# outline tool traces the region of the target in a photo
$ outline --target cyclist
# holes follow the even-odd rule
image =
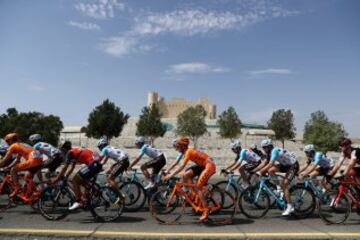
[[[7,168],[11,168],[11,174],[12,180],[14,184],[14,189],[12,193],[10,193],[9,197],[12,198],[20,191],[21,187],[18,180],[18,172],[23,171],[28,171],[28,172],[25,178],[27,182],[31,182],[33,176],[41,167],[42,160],[41,155],[38,151],[36,151],[30,146],[19,141],[16,133],[11,133],[5,136],[5,140],[9,146],[8,150],[5,157],[3,161],[7,164]],[[32,185],[28,183],[26,192],[28,193],[32,192]],[[11,163],[14,154],[16,154],[16,160]],[[26,161],[19,162],[22,158]],[[26,198],[26,196],[23,197]]]
[[[314,151],[316,150],[313,144],[309,144],[305,146],[304,147],[304,151],[308,159],[307,163],[304,168],[302,168],[299,172],[300,179],[309,176],[313,178],[317,176],[326,176],[329,172],[334,166],[334,162],[333,159],[326,157],[323,153]],[[326,184],[326,178],[323,178],[322,183],[324,189],[327,189]]]
[[[261,159],[265,159],[266,157],[264,153],[259,149],[258,150],[257,144],[252,144],[250,148],[250,150],[257,154]]]
[[[82,200],[81,202],[82,193],[80,187],[87,187],[89,180],[96,176],[102,169],[102,165],[100,161],[100,157],[97,153],[85,148],[72,147],[72,143],[69,141],[65,141],[61,148],[65,156],[65,165],[57,176],[52,182],[56,182],[60,180],[62,176],[66,173],[66,179],[72,174],[77,163],[86,165],[80,169],[73,178],[72,181],[73,188],[75,195],[75,202],[69,208],[69,210],[74,210],[82,206]],[[67,169],[71,163],[70,171]]]
[[[115,182],[116,177],[123,173],[129,166],[129,159],[127,153],[122,150],[121,149],[110,146],[109,143],[108,139],[105,137],[103,137],[98,141],[97,146],[101,152],[100,156],[102,160],[103,165],[107,164],[108,159],[111,159],[115,161],[115,162],[106,173],[110,175],[107,177],[107,181],[113,190],[116,192],[118,196],[122,196],[118,188],[118,185],[116,181]],[[119,197],[116,202],[117,203],[120,199]]]
[[[140,149],[140,152],[137,158],[130,164],[130,168],[131,168],[139,162],[144,155],[147,155],[151,160],[140,166],[141,170],[146,178],[150,181],[148,185],[144,187],[146,188],[144,189],[149,189],[154,187],[158,180],[157,177],[162,168],[166,165],[166,159],[164,154],[159,150],[150,146],[151,145],[145,144],[145,138],[143,137],[137,137],[135,141],[135,143],[136,147]],[[150,175],[149,171],[147,170],[152,167],[152,175]]]
[[[250,185],[249,180],[249,176],[251,176],[245,172],[249,172],[253,170],[260,165],[261,161],[261,158],[254,152],[250,150],[246,149],[242,149],[240,140],[237,140],[230,144],[232,151],[238,156],[237,161],[235,165],[231,168],[230,167],[230,171],[234,171],[235,169],[239,168],[239,172],[244,182],[243,186],[246,188]]]
[[[334,176],[336,173],[344,163],[346,159],[350,159],[349,164],[348,164],[344,173],[346,177],[354,176],[354,179],[357,184],[360,184],[360,167],[355,165],[360,164],[360,148],[355,148],[350,145],[352,145],[352,141],[348,138],[344,138],[340,143],[341,153],[339,160],[336,164],[332,171],[328,175]]]
[[[294,207],[291,203],[289,188],[289,184],[293,179],[297,173],[299,169],[299,164],[294,155],[287,150],[275,147],[274,146],[271,139],[266,139],[262,141],[261,146],[266,154],[271,154],[270,160],[268,164],[259,171],[260,174],[263,175],[268,172],[270,176],[274,176],[278,172],[285,173],[285,177],[281,184],[281,187],[284,193],[285,198],[287,202],[287,207],[282,214],[284,216],[290,215],[294,211]]]
[[[0,157],[1,157],[5,156],[8,148],[9,147],[7,143],[1,138],[0,139]],[[1,164],[1,161],[0,163]],[[1,169],[1,166],[0,167]]]
[[[49,175],[53,175],[58,167],[63,163],[64,159],[62,154],[60,150],[57,148],[48,143],[44,142],[41,141],[42,137],[40,134],[34,134],[29,137],[29,140],[35,150],[39,151],[42,156],[46,156],[47,159],[42,162],[42,168],[44,168],[49,170]],[[40,171],[38,176],[39,176],[40,180],[42,180],[42,175]]]
[[[183,137],[178,139],[174,145],[175,149],[179,152],[183,154],[183,161],[182,165],[178,167],[175,171],[165,176],[164,179],[165,181],[170,179],[177,174],[184,170],[189,161],[195,162],[195,165],[187,169],[186,170],[183,176],[185,182],[190,183],[194,182],[192,180],[195,176],[199,176],[194,188],[198,195],[203,206],[205,210],[200,218],[201,222],[207,219],[209,214],[208,206],[204,198],[202,191],[202,187],[207,183],[209,179],[216,171],[216,166],[207,154],[191,148],[189,148],[189,138]]]

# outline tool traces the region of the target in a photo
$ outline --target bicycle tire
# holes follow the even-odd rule
[[[233,199],[238,199],[239,195],[239,191],[236,186],[232,183],[228,184],[230,183],[227,181],[220,181],[213,185],[220,189],[224,190],[230,193],[235,198]],[[223,208],[228,209],[236,205],[234,204],[236,203],[225,203],[224,201]]]
[[[253,219],[258,219],[264,217],[267,213],[270,207],[270,199],[268,195],[265,191],[260,190],[261,191],[259,197],[259,199],[263,199],[264,203],[263,204],[259,204],[259,202],[255,202],[255,199],[257,194],[259,190],[259,188],[252,187],[248,187],[250,188],[245,189],[240,195],[238,202],[239,207],[242,213],[247,217]],[[254,214],[255,211],[259,212],[257,213],[259,214]]]
[[[236,205],[235,203],[236,201],[233,195],[229,192],[214,186],[211,190],[206,193],[204,197],[206,202],[207,202],[209,208],[213,209],[215,209],[210,212],[208,219],[209,222],[214,225],[225,225],[232,224],[234,215],[235,215],[236,209]],[[225,209],[224,204],[230,202],[232,207],[228,207],[226,208]]]
[[[313,214],[315,211],[317,204],[316,197],[314,193],[310,189],[305,187],[306,186],[298,185],[294,185],[290,190],[290,195],[291,201],[294,207],[294,213],[293,213],[296,218],[306,218]],[[305,208],[303,204],[310,204],[307,206],[305,205]],[[298,192],[300,192],[295,196],[293,195]],[[300,198],[298,194],[302,195]],[[305,197],[310,199],[304,199]]]
[[[124,210],[128,212],[135,212],[140,210],[145,204],[147,196],[145,190],[141,184],[135,181],[132,182],[128,181],[130,182],[125,182],[120,185],[119,190],[125,195],[125,199],[124,203],[125,205]]]
[[[338,197],[338,191],[331,191],[327,193],[328,195],[328,201],[318,201],[318,207],[319,211],[318,212],[320,217],[325,223],[330,224],[340,224],[346,222],[351,212],[352,206],[351,202],[345,194],[341,196],[340,200],[343,205],[342,209],[341,210],[339,206],[334,206],[334,204],[332,204],[332,199],[333,201],[334,197]],[[340,218],[337,220],[331,218],[332,214],[336,213],[334,214],[339,213]]]

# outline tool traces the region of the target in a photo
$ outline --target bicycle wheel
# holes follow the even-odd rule
[[[300,185],[296,185],[298,186],[294,186],[290,189],[290,193],[291,201],[293,205],[295,210],[294,212],[294,216],[298,218],[305,218],[313,214],[316,208],[316,198],[314,194],[311,190]]]
[[[50,220],[59,220],[65,218],[69,213],[69,208],[75,200],[74,193],[67,188],[62,188],[61,186],[55,185],[53,186],[49,186],[43,189],[41,193],[40,197],[38,201],[38,208],[41,214],[45,219]]]
[[[117,220],[121,215],[124,209],[124,199],[118,196],[118,195],[111,187],[107,186],[102,186],[96,191],[91,194],[89,202],[90,204],[89,208],[96,221],[105,222],[109,222]]]
[[[141,184],[137,182],[124,182],[119,188],[122,193],[124,193],[125,197],[125,198],[124,202],[125,206],[124,210],[130,212],[135,212],[141,209],[144,205],[146,201],[146,194],[145,190]]]
[[[218,188],[226,191],[232,195],[234,199],[238,199],[239,193],[238,189],[236,187],[233,183],[229,183],[228,181],[220,181],[213,186],[216,186]],[[223,204],[223,208],[226,209],[227,209],[231,208],[235,206],[233,201],[226,202],[226,200]]]
[[[327,197],[323,197],[325,198],[321,201],[318,201],[319,205],[319,215],[322,220],[328,224],[339,224],[345,222],[349,216],[351,212],[351,203],[345,194],[341,195],[343,196],[338,196],[338,191],[331,191],[327,193]]]
[[[229,192],[219,188],[215,187],[214,188],[206,193],[205,194],[204,198],[207,203],[210,210],[210,213],[208,219],[212,224],[218,225],[222,225],[231,224],[235,213],[235,201],[236,203],[234,196]],[[230,205],[231,207],[224,208],[225,204],[229,206]]]
[[[185,210],[185,202],[182,197],[180,197],[176,192],[174,195],[165,188],[161,188],[157,192],[153,194],[150,200],[150,212],[153,218],[155,218],[159,223],[166,224],[173,224],[177,222],[182,216]],[[170,198],[171,195],[171,200]]]
[[[240,209],[245,216],[249,218],[256,219],[264,217],[268,211],[270,207],[270,199],[267,193],[254,187],[249,187],[240,195],[238,204]]]

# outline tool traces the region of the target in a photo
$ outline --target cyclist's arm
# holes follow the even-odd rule
[[[309,165],[313,165],[309,162],[308,161],[305,165],[301,166],[299,172],[298,170],[298,174],[301,174],[302,172],[306,172],[306,170],[311,166]],[[309,173],[312,171],[308,170],[308,174]]]
[[[230,171],[230,172],[235,170],[241,166],[242,161],[238,161],[234,162],[226,168],[225,169],[226,171]]]
[[[131,168],[139,162],[142,157],[141,155],[138,157],[131,163],[129,168]]]
[[[330,176],[334,176],[340,168],[343,163],[345,160],[345,156],[342,154],[344,153],[342,153],[339,159],[336,163],[334,167],[329,173]]]
[[[187,163],[185,160],[182,165],[177,168],[174,172],[167,175],[166,177],[169,179],[170,179],[182,171],[183,171],[187,164]]]
[[[257,167],[253,170],[252,171],[252,172],[256,172],[262,170],[269,162],[270,161],[266,159],[262,161],[258,167]]]
[[[76,164],[76,162],[74,161],[71,166],[70,169],[67,173],[65,177],[68,178],[69,178],[69,177],[73,172],[75,168]]]
[[[177,167],[178,163],[179,165],[180,159],[178,159],[169,167],[170,168],[166,171],[170,173],[173,168],[175,168],[176,165]]]
[[[307,165],[305,169],[303,170],[303,174],[301,175],[306,176],[307,176],[318,168],[318,165],[314,163],[312,164]],[[299,173],[300,175],[300,172]]]

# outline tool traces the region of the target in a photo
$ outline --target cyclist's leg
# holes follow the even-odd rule
[[[200,175],[196,184],[195,185],[195,190],[196,190],[201,202],[204,209],[204,211],[201,217],[200,218],[201,221],[206,220],[209,214],[209,211],[208,206],[204,198],[204,195],[202,191],[203,186],[205,186],[208,181],[213,174],[215,174],[216,170],[216,168],[215,164],[211,163],[212,164],[208,163],[205,168]]]
[[[290,181],[291,182],[297,173],[299,169],[299,165],[296,161],[296,163],[292,165],[280,170],[285,170],[286,172],[285,176],[282,182],[282,187],[284,192],[284,196],[287,202],[287,207],[285,211],[284,210],[283,215],[288,215],[292,212],[294,211],[294,207],[292,205],[289,188]]]
[[[124,172],[129,166],[129,161],[127,157],[126,159],[125,159],[118,163],[116,163],[110,168],[112,169],[107,179],[107,181],[111,187],[117,194],[119,197],[120,195],[120,191],[119,191],[117,182],[115,180],[118,176]]]

